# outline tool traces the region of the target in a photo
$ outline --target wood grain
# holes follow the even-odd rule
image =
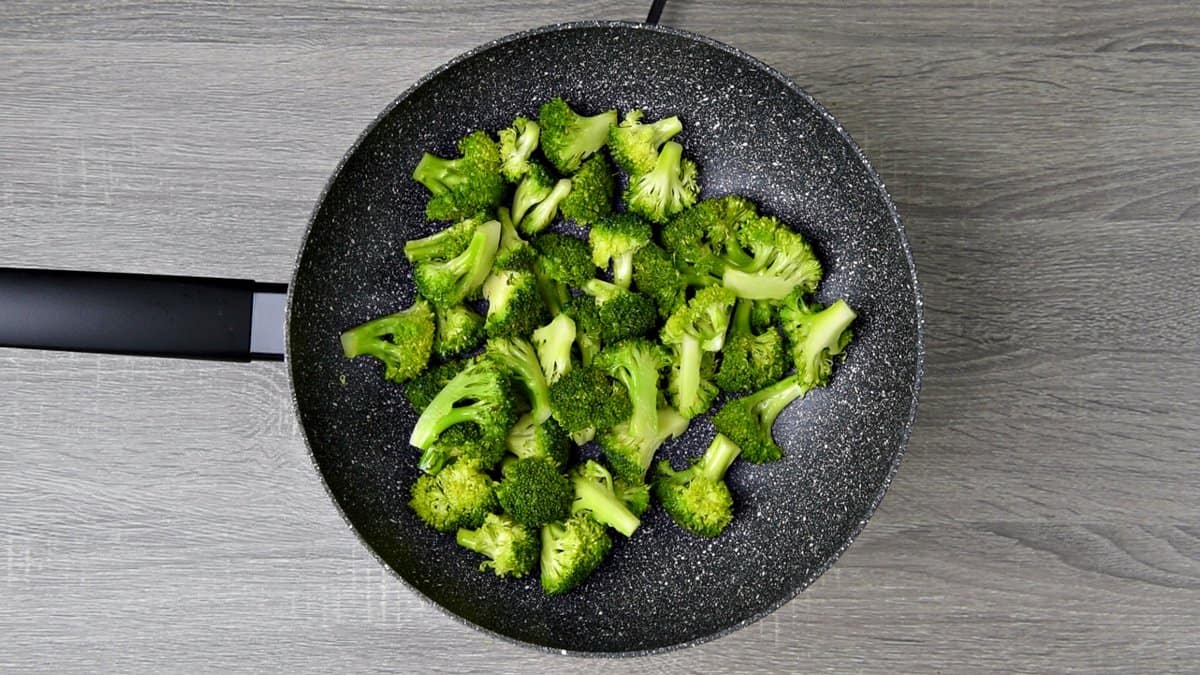
[[[236,365],[0,350],[0,559],[0,671],[172,671],[733,672],[1193,671],[1200,658],[1200,265],[1200,15],[1189,2],[929,2],[670,2],[663,22],[730,42],[773,64],[815,94],[850,129],[886,180],[906,220],[926,297],[928,360],[920,414],[906,461],[878,515],[839,563],[804,594],[765,619],[714,643],[651,658],[623,661],[569,660],[498,642],[446,618],[384,571],[341,520],[310,463],[289,403],[286,373],[278,364]],[[450,2],[403,4],[320,2],[10,2],[0,14],[0,264],[287,279],[312,205],[345,149],[391,98],[431,68],[482,41],[535,25],[582,18],[641,19],[648,3]]]

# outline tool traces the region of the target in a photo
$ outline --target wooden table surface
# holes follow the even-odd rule
[[[720,671],[1195,671],[1200,664],[1200,10],[1194,2],[807,2],[669,2],[663,21],[737,46],[780,68],[826,104],[864,147],[892,191],[908,228],[926,298],[928,358],[918,424],[895,484],[868,528],[838,564],[795,600],[749,628],[696,648],[630,661],[567,659],[500,642],[452,621],[417,598],[373,559],[339,517],[310,462],[289,402],[286,372],[280,363],[222,364],[0,349],[0,671],[332,671],[629,672]],[[0,4],[0,265],[227,276],[286,282],[311,208],[342,153],[387,102],[427,71],[480,42],[536,25],[585,18],[640,19],[649,3],[616,1],[260,2],[64,2],[9,0]]]

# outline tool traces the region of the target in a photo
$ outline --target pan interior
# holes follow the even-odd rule
[[[372,550],[414,588],[456,616],[499,635],[546,648],[600,653],[653,651],[710,638],[760,617],[791,598],[824,570],[857,533],[881,496],[906,441],[920,376],[920,305],[906,242],[884,189],[839,128],[816,105],[769,70],[733,50],[674,31],[617,24],[587,24],[537,31],[484,48],[434,74],[399,100],[362,139],[332,181],[310,227],[293,284],[289,328],[289,356],[298,410],[316,464],[345,516]],[[479,127],[496,131],[555,95],[562,95],[584,113],[641,107],[650,119],[677,113],[686,126],[679,140],[699,165],[704,195],[743,194],[811,239],[827,270],[819,299],[844,298],[860,312],[855,341],[829,388],[813,392],[782,414],[775,430],[786,458],[770,465],[735,464],[727,476],[738,505],[734,523],[713,541],[685,535],[655,506],[633,539],[617,542],[610,560],[580,588],[562,597],[546,598],[533,579],[512,581],[477,571],[479,558],[421,524],[407,507],[408,487],[417,476],[416,453],[406,442],[415,417],[398,387],[384,382],[377,362],[342,358],[337,335],[348,327],[409,305],[414,293],[402,244],[437,229],[424,221],[425,191],[408,177],[423,151],[452,157],[455,139]],[[696,420],[687,434],[659,452],[677,462],[702,452],[714,432],[705,420]]]

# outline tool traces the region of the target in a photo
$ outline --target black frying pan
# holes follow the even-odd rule
[[[638,654],[705,641],[759,619],[796,595],[834,562],[875,510],[897,466],[913,422],[923,360],[921,305],[912,259],[897,213],[877,174],[829,113],[781,74],[733,48],[682,31],[642,24],[589,22],[541,28],[484,45],[432,73],[396,100],[362,136],[331,179],[310,224],[296,267],[287,305],[287,359],[298,413],[315,463],[342,512],[370,549],[407,584],[460,620],[504,638],[545,648],[580,653]],[[677,113],[686,125],[680,141],[700,166],[704,195],[744,194],[813,241],[827,271],[819,299],[845,298],[859,313],[854,341],[828,389],[816,390],[781,414],[775,431],[786,457],[768,465],[735,464],[727,476],[738,506],[733,524],[715,541],[686,536],[655,506],[634,538],[618,542],[609,560],[579,590],[547,599],[533,578],[515,582],[477,571],[478,558],[421,524],[406,506],[407,486],[417,477],[416,454],[406,443],[415,415],[371,359],[345,360],[337,336],[347,327],[409,305],[414,295],[402,244],[435,229],[423,220],[424,190],[408,177],[423,151],[452,156],[455,139],[476,128],[498,130],[553,95],[562,95],[583,112],[642,107],[650,119]],[[0,344],[239,359],[251,357],[251,314],[263,314],[276,289],[240,282],[7,271],[0,273],[0,317],[22,319],[0,321]],[[713,432],[703,420],[659,453],[677,460],[703,452]],[[103,312],[136,310],[144,321],[148,289],[163,321],[154,331],[129,331]],[[63,307],[73,312],[70,323],[60,320]]]

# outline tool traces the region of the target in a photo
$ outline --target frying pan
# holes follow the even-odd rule
[[[362,135],[330,179],[309,224],[286,300],[286,323],[280,315],[283,288],[240,281],[0,269],[0,345],[225,359],[280,358],[283,332],[294,401],[310,452],[333,500],[369,549],[412,588],[460,621],[517,643],[581,654],[642,654],[703,642],[754,622],[789,600],[826,570],[864,527],[896,470],[914,418],[923,360],[921,301],[909,248],[893,202],[856,144],[826,110],[782,74],[730,46],[654,23],[659,1],[649,23],[587,22],[547,26],[487,43],[435,70],[394,101]],[[406,443],[415,416],[398,387],[384,381],[376,361],[343,359],[337,337],[343,329],[409,305],[415,295],[402,244],[436,229],[422,218],[426,193],[408,176],[424,150],[450,157],[456,139],[478,127],[495,131],[557,94],[585,113],[642,107],[650,120],[676,113],[686,124],[680,141],[699,166],[704,196],[741,193],[806,235],[827,268],[818,299],[845,298],[859,313],[853,342],[828,388],[814,391],[782,413],[774,430],[785,457],[772,465],[735,464],[726,476],[736,500],[736,517],[727,531],[713,541],[685,535],[657,506],[648,512],[635,538],[617,541],[609,560],[577,590],[554,599],[542,595],[535,578],[514,581],[478,571],[479,558],[421,524],[407,507],[407,486],[417,477],[416,454]],[[714,431],[702,417],[658,455],[678,462],[703,452]]]

